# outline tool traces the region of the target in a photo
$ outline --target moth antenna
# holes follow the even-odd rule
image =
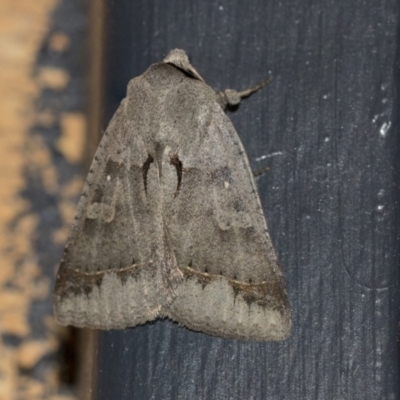
[[[249,96],[253,93],[259,90],[265,86],[272,82],[273,78],[271,77],[269,77],[269,78],[257,85],[253,87],[243,91],[239,92],[238,93],[241,99]]]
[[[272,77],[269,77],[268,79],[253,87],[240,92],[232,89],[227,89],[223,91],[217,92],[217,100],[223,109],[225,109],[229,106],[231,107],[239,104],[242,98],[248,97],[255,92],[267,85],[272,81]]]

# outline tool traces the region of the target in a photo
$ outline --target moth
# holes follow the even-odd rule
[[[223,92],[216,92],[208,86],[190,63],[184,50],[175,49],[161,62],[153,65],[144,73],[129,82],[126,96],[113,117],[98,147],[86,181],[57,275],[54,296],[54,312],[59,324],[100,329],[123,329],[166,317],[192,330],[226,338],[261,341],[282,340],[288,337],[291,329],[291,311],[283,275],[269,235],[266,222],[249,162],[239,137],[224,110],[228,105],[234,105],[260,87],[241,92],[228,89]]]

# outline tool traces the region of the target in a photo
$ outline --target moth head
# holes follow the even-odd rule
[[[203,79],[190,63],[188,57],[184,51],[180,49],[175,49],[170,51],[168,55],[164,58],[163,62],[173,65],[178,68],[182,70],[193,77],[203,82],[205,81]]]

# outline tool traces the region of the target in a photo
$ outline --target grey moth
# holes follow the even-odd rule
[[[192,330],[226,338],[262,341],[282,340],[288,337],[291,329],[291,312],[284,278],[272,244],[248,159],[240,139],[224,110],[227,105],[233,105],[260,87],[241,92],[230,90],[216,92],[208,86],[190,63],[184,51],[175,49],[162,62],[152,65],[144,74],[129,81],[126,96],[113,117],[99,145],[86,181],[57,275],[54,296],[54,309],[56,318],[60,324],[99,329],[122,329],[166,317]]]

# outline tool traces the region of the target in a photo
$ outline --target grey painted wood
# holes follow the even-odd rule
[[[241,89],[262,81],[271,72],[275,80],[270,86],[243,102],[237,111],[229,114],[244,144],[254,169],[270,167],[257,181],[269,226],[286,278],[292,306],[294,327],[291,337],[284,343],[250,343],[219,339],[190,331],[167,320],[124,331],[100,332],[98,342],[94,399],[364,399],[396,399],[400,398],[399,377],[399,354],[396,334],[399,317],[399,171],[398,167],[399,147],[398,87],[399,83],[399,3],[393,0],[383,2],[353,0],[339,1],[292,0],[284,2],[254,0],[203,2],[139,0],[108,1],[109,11],[107,53],[107,121],[124,95],[128,80],[140,74],[152,63],[160,61],[172,47],[183,48],[207,83],[218,89],[229,87]]]

